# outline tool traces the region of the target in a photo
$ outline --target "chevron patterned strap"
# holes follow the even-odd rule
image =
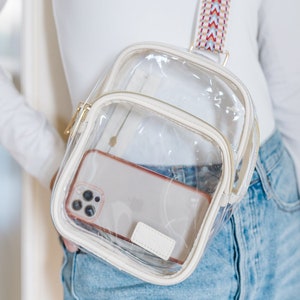
[[[203,0],[200,6],[200,10],[198,18],[198,22],[196,30],[196,34],[194,42],[194,48],[200,50],[207,50],[218,53],[223,53],[223,49],[226,32],[226,30],[230,5],[230,0]]]

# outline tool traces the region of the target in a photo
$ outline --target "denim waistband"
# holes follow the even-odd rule
[[[251,184],[260,179],[259,173],[260,173],[258,169],[264,168],[263,169],[265,174],[267,174],[271,171],[278,161],[282,154],[285,148],[282,139],[280,132],[277,129],[271,136],[271,137],[264,142],[260,147],[258,155],[258,157],[255,170],[251,180]]]
[[[221,172],[221,165],[219,164],[209,166],[187,166],[183,165],[169,166],[164,165],[162,166],[156,166],[142,165],[145,167],[165,176],[185,183],[192,186],[196,186],[196,185],[203,190],[210,193],[214,190],[219,180]],[[271,171],[278,161],[284,150],[284,146],[282,141],[281,134],[276,130],[266,142],[261,145],[255,169],[251,181],[250,185],[261,179],[261,173],[267,174]],[[199,186],[202,182],[206,186]]]

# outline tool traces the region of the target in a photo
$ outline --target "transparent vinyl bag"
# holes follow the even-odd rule
[[[197,266],[210,239],[245,193],[254,168],[258,147],[258,130],[250,96],[242,84],[224,68],[200,56],[171,48],[163,45],[152,44],[148,45],[135,45],[127,49],[118,57],[104,81],[98,83],[85,103],[79,107],[71,132],[65,157],[59,172],[52,194],[52,217],[55,225],[61,235],[122,270],[151,283],[164,285],[175,284],[187,278]]]

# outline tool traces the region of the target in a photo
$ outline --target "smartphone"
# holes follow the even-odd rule
[[[89,226],[96,230],[107,233],[115,237],[131,242],[134,231],[138,223],[142,222],[157,232],[173,240],[175,244],[171,254],[171,259],[180,263],[184,262],[192,247],[210,202],[210,196],[194,188],[143,167],[95,149],[87,151],[83,157],[72,184],[66,203],[66,211],[69,217]],[[154,245],[158,243],[154,239]]]

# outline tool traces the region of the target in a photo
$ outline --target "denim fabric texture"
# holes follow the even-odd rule
[[[177,299],[219,299],[273,299],[287,300],[300,299],[300,205],[293,162],[282,144],[280,135],[277,131],[260,149],[258,162],[250,185],[247,194],[238,206],[229,220],[215,236],[207,248],[205,254],[195,271],[188,279],[181,283],[173,286],[156,286],[142,281],[124,273],[81,250],[76,253],[70,253],[65,250],[64,263],[62,269],[62,277],[65,300],[78,299],[82,300],[105,299],[152,299],[156,300]]]

